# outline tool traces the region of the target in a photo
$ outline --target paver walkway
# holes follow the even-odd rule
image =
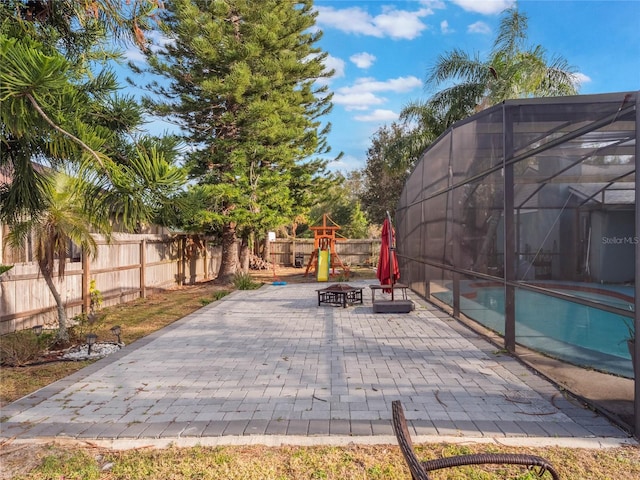
[[[453,436],[588,439],[629,439],[628,435],[604,418],[566,397],[551,384],[412,294],[417,309],[409,314],[373,314],[368,282],[349,282],[364,288],[364,305],[345,308],[317,305],[316,289],[327,285],[317,284],[266,285],[255,291],[238,291],[125,348],[64,379],[2,409],[1,437],[24,439],[64,437],[87,440],[161,440],[192,439],[200,444],[211,438],[229,438],[248,443],[271,436],[342,437],[368,441],[391,435],[391,400],[400,399],[415,434],[424,438]]]

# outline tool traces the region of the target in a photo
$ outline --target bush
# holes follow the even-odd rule
[[[249,273],[239,272],[234,275],[233,282],[234,286],[239,290],[251,290],[259,288],[262,284],[255,282]]]
[[[204,306],[205,306],[220,299],[229,294],[230,293],[226,290],[222,290],[214,292],[211,298],[204,298],[200,300],[200,303]]]
[[[25,365],[38,359],[47,349],[53,338],[53,334],[49,333],[44,333],[39,336],[35,335],[30,329],[12,333],[0,337],[0,365],[13,367]]]
[[[91,313],[87,314],[82,313],[72,318],[70,322],[70,326],[68,329],[69,339],[71,343],[84,342],[87,334],[95,332],[104,328],[105,322],[107,315]]]

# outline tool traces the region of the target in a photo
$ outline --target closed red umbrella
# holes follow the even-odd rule
[[[394,285],[400,277],[400,272],[395,250],[395,233],[388,216],[383,223],[381,237],[381,246],[380,253],[376,275],[381,285]],[[393,290],[391,292],[393,296]]]

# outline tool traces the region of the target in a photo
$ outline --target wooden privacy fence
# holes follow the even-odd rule
[[[98,253],[95,259],[81,258],[77,261],[67,260],[65,278],[54,277],[54,282],[63,300],[69,319],[89,310],[89,284],[92,279],[103,298],[102,307],[131,301],[153,292],[184,284],[191,284],[216,277],[221,263],[221,247],[213,245],[211,241],[199,240],[187,235],[147,235],[115,234],[109,244],[97,235]],[[35,262],[15,264],[13,268],[0,276],[0,335],[40,325],[55,327],[58,321],[55,302]],[[269,261],[278,265],[295,266],[296,254],[302,262],[303,267],[307,266],[314,244],[313,239],[278,239],[270,242]],[[380,239],[347,240],[336,243],[336,251],[344,265],[376,265],[380,247]]]
[[[115,234],[109,244],[97,235],[98,253],[95,259],[89,259],[84,256],[78,261],[68,261],[64,278],[54,277],[54,282],[65,304],[69,319],[89,309],[89,280],[94,280],[103,298],[103,307],[131,301],[152,292],[183,284],[190,284],[215,277],[220,266],[221,249],[204,240],[194,241],[194,237],[183,235],[143,235]],[[57,326],[57,315],[55,302],[35,262],[15,264],[12,269],[0,276],[0,335],[38,325]]]
[[[377,265],[377,260],[379,256],[380,244],[380,239],[350,239],[336,242],[336,252],[345,265]],[[314,247],[314,239],[277,239],[274,241],[269,242],[269,261],[278,265],[291,266],[295,265],[296,255],[301,256],[302,264],[306,267]]]

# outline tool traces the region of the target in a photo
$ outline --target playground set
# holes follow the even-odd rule
[[[304,274],[305,278],[313,267],[315,271],[317,282],[324,282],[328,281],[330,276],[335,276],[335,270],[336,266],[341,267],[347,278],[349,274],[348,268],[343,264],[335,249],[336,242],[345,240],[345,237],[339,237],[338,231],[341,227],[329,218],[327,214],[323,214],[323,221],[321,226],[309,227],[314,233],[314,248],[311,255]],[[332,224],[326,223],[328,219]]]
[[[399,268],[395,252],[395,237],[389,212],[383,224],[381,243],[381,251],[376,275],[380,282],[379,285],[369,285],[371,289],[373,312],[378,313],[408,313],[414,309],[415,305],[407,296],[408,286],[397,282],[400,276]],[[336,251],[335,247],[337,241],[344,240],[344,237],[338,238],[338,231],[340,227],[324,213],[322,225],[309,228],[314,232],[314,247],[305,272],[306,277],[312,268],[315,268],[317,282],[327,282],[330,276],[335,276],[335,269],[339,264],[348,278],[349,269],[343,264]],[[349,305],[363,304],[362,286],[350,286],[345,283],[336,283],[325,288],[317,290],[318,298],[318,306],[325,304],[341,306],[345,308]],[[375,300],[375,293],[378,289],[391,294],[391,299]],[[402,294],[402,299],[394,299],[394,290],[399,290]],[[331,225],[327,224],[327,219],[331,220]]]

